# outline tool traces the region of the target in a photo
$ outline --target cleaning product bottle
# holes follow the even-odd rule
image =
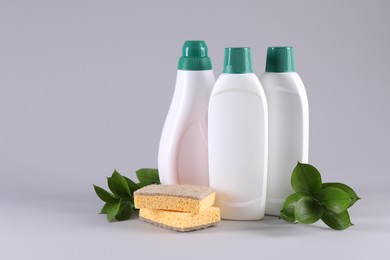
[[[216,206],[220,207],[222,218],[234,220],[258,220],[264,217],[267,175],[268,129],[268,119],[267,104],[264,92],[260,82],[252,70],[252,65],[250,48],[226,48],[225,50],[223,74],[218,78],[211,95],[209,107],[209,168],[210,186],[216,190]]]
[[[307,96],[304,85],[299,75],[295,72],[294,68],[293,47],[269,47],[267,53],[266,69],[265,73],[261,76],[260,80],[264,88],[267,99],[269,112],[269,149],[267,198],[266,203],[266,215],[280,215],[280,207],[286,197],[294,192],[290,182],[292,172],[298,161],[304,163],[308,163],[309,127],[309,112]]]
[[[163,129],[160,141],[158,156],[158,165],[160,181],[164,184],[188,184],[209,186],[208,167],[208,154],[207,121],[208,105],[210,96],[215,80],[210,59],[208,56],[208,50],[204,41],[186,41],[183,46],[182,51],[182,56],[179,61],[175,90],[171,104]]]

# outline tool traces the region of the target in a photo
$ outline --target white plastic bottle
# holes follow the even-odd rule
[[[209,107],[209,166],[210,186],[216,190],[216,204],[221,210],[222,219],[241,220],[258,220],[264,218],[267,174],[268,128],[268,119],[267,104],[264,92],[260,82],[252,70],[250,48],[225,48],[224,71],[218,79],[211,95]]]
[[[207,121],[208,105],[210,96],[215,80],[207,47],[204,41],[186,41],[183,46],[182,52],[182,56],[179,61],[175,90],[171,104],[163,129],[160,141],[158,156],[158,165],[160,181],[164,184],[188,184],[209,186],[208,167],[208,154]]]
[[[300,77],[294,70],[294,66],[293,51],[292,47],[269,47],[267,53],[266,72],[261,76],[260,80],[264,88],[267,99],[269,112],[269,146],[268,179],[266,209],[266,215],[280,215],[280,207],[286,197],[294,192],[291,186],[291,174],[298,161],[304,163],[308,163],[309,131],[309,109],[307,96],[304,85]]]

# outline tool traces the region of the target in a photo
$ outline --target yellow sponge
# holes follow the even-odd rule
[[[139,213],[139,217],[143,220],[150,223],[176,231],[184,232],[196,230],[201,229],[215,225],[220,221],[220,209],[215,207],[211,207],[204,210],[198,214],[194,214],[183,212],[151,209],[145,208],[141,208]]]
[[[134,198],[135,208],[141,208],[178,211],[197,214],[207,209],[213,205],[215,200],[215,192],[209,187],[190,185],[149,185],[134,192]]]

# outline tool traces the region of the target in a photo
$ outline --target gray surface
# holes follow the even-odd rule
[[[379,259],[387,259],[389,254],[386,246],[390,240],[389,209],[385,200],[389,197],[390,119],[389,85],[390,1],[239,1],[201,1],[177,1],[135,2],[129,1],[0,1],[0,245],[1,259],[85,259],[143,258],[159,256],[163,259],[177,259],[183,255],[190,259],[200,256],[255,259],[297,258],[302,254],[321,260],[331,256],[364,259],[374,255]],[[182,44],[186,39],[205,39],[208,45],[216,77],[222,69],[223,48],[229,46],[252,46],[254,69],[259,76],[264,70],[266,47],[274,45],[291,45],[295,47],[296,67],[306,86],[310,107],[310,162],[319,167],[325,181],[340,181],[352,185],[363,199],[350,210],[355,226],[341,233],[326,229],[320,224],[311,226],[289,225],[271,217],[259,222],[223,222],[216,227],[187,234],[181,234],[158,228],[135,219],[121,223],[107,223],[102,215],[96,214],[102,205],[93,193],[92,183],[105,186],[105,178],[115,169],[131,178],[137,168],[157,166],[157,151],[161,130],[173,93],[177,62]]]

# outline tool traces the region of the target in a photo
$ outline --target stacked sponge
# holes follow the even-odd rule
[[[189,185],[150,185],[138,190],[134,194],[134,199],[135,207],[140,209],[139,217],[143,220],[147,222],[173,230],[183,232],[201,229],[215,225],[220,222],[220,209],[213,206],[215,199],[215,193],[212,189],[208,187]]]

